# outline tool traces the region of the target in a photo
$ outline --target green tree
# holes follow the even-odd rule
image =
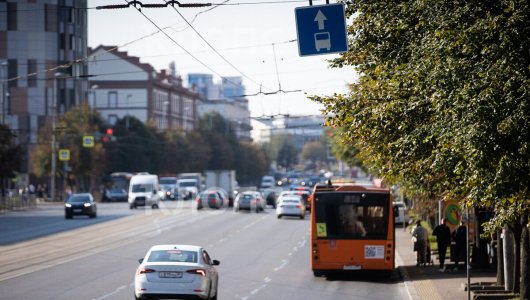
[[[235,149],[235,168],[239,183],[246,185],[258,185],[262,176],[268,172],[270,165],[270,159],[262,148],[253,143],[247,142],[240,142]]]
[[[298,161],[298,152],[293,144],[291,139],[284,139],[283,142],[280,147],[277,154],[277,163],[278,165],[287,169],[291,169]]]
[[[9,127],[3,124],[0,124],[0,161],[3,163],[0,163],[0,181],[0,196],[3,196],[5,193],[5,188],[4,184],[5,180],[11,178],[15,177],[15,172],[19,170],[21,158],[22,150],[20,146],[15,144],[16,135],[11,131]]]
[[[93,148],[83,147],[83,136],[90,136],[101,130],[103,122],[99,114],[90,109],[87,105],[80,105],[65,113],[58,118],[56,129],[56,140],[59,149],[68,149],[70,152],[70,159],[67,163],[71,170],[68,175],[69,184],[76,190],[89,190],[93,178],[100,175],[103,171],[105,163],[104,151],[102,145],[97,142]],[[51,172],[51,142],[52,131],[51,124],[47,123],[41,130],[38,138],[39,142],[32,155],[32,162],[35,175],[40,176],[49,175]],[[63,166],[64,162],[56,161],[56,176],[64,178],[65,175]]]
[[[515,278],[522,278],[513,288],[523,299],[530,298],[527,286],[529,280],[527,247],[521,247],[520,236],[528,237],[528,223],[530,191],[530,147],[529,96],[527,86],[529,86],[530,40],[523,37],[530,33],[530,7],[528,1],[451,1],[435,0],[408,2],[402,1],[390,5],[385,1],[360,0],[347,5],[347,14],[353,17],[353,23],[347,28],[351,37],[350,50],[331,62],[333,66],[354,65],[360,76],[358,82],[352,84],[350,95],[336,95],[314,99],[324,104],[326,113],[332,114],[327,123],[346,129],[344,141],[359,149],[358,157],[375,173],[392,182],[397,182],[406,188],[408,193],[425,197],[430,200],[442,198],[462,199],[468,206],[494,206],[495,216],[487,227],[491,230],[507,225],[516,233],[516,263],[520,264],[519,253],[523,252],[523,263],[515,267]]]
[[[321,162],[325,162],[327,159],[327,152],[326,148],[322,142],[320,141],[312,141],[314,142],[309,142],[304,144],[301,151],[300,155],[302,160],[307,160],[313,162],[311,163]]]
[[[126,118],[119,119],[113,128],[114,141],[110,141],[105,144],[105,148],[107,157],[106,173],[117,172],[147,172],[155,174],[159,171],[159,163],[162,155],[161,150],[164,143],[162,135],[158,134],[153,126],[146,125],[135,117],[128,117],[128,127]]]

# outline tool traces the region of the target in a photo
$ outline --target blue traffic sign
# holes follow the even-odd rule
[[[299,56],[304,56],[335,53],[344,52],[348,50],[346,30],[345,8],[343,3],[335,3],[337,4],[317,5],[313,6],[299,7],[295,9],[295,14],[297,30],[299,51]]]

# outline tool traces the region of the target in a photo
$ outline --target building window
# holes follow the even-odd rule
[[[63,33],[61,33],[57,36],[59,36],[59,42],[58,40],[59,49],[63,49],[64,51],[65,47],[65,34]]]
[[[8,2],[7,5],[7,30],[17,30],[17,4],[15,3]]]
[[[27,72],[29,76],[28,77],[28,87],[36,87],[37,85],[37,74],[35,74],[37,71],[37,61],[34,59],[29,59],[27,65]]]
[[[57,10],[55,5],[46,4],[45,7],[45,31],[49,32],[53,32],[57,31]]]
[[[108,95],[108,107],[110,108],[114,108],[118,107],[118,101],[117,92],[109,92]]]
[[[16,59],[8,59],[8,78],[13,78],[18,77],[18,64]],[[8,83],[8,87],[17,87],[18,85],[18,80],[16,79],[12,80],[11,79]]]

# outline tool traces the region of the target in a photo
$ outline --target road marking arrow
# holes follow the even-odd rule
[[[324,21],[328,20],[327,19],[323,13],[322,14],[321,10],[318,10],[318,11],[314,20],[316,22],[318,22],[318,26],[319,30],[323,30],[324,28]]]

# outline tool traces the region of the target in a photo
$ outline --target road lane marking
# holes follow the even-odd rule
[[[124,285],[122,286],[121,286],[112,292],[106,294],[98,298],[93,298],[93,300],[102,300],[110,297],[118,293],[127,288],[127,287],[128,286]]]

